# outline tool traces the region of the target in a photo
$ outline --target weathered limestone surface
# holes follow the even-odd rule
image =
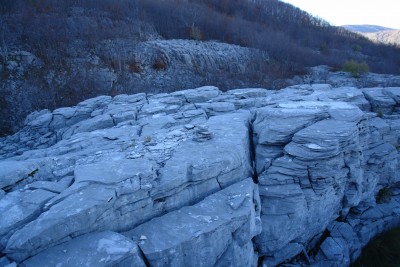
[[[23,262],[20,266],[33,267],[74,266],[131,266],[144,267],[146,266],[141,256],[137,246],[133,241],[117,233],[109,231],[94,233],[83,235],[63,244],[51,248]]]
[[[0,249],[5,256],[0,259],[0,266],[15,262],[24,266],[40,266],[41,261],[51,266],[87,266],[255,266],[261,263],[271,266],[290,261],[295,264],[330,266],[347,266],[359,256],[362,249],[374,235],[400,224],[400,88],[378,88],[358,89],[354,87],[335,88],[326,84],[292,86],[277,92],[260,88],[240,89],[223,92],[211,86],[175,92],[170,94],[101,96],[82,102],[75,107],[38,111],[28,116],[23,129],[14,135],[0,139],[0,210],[4,218],[0,223]]]
[[[133,237],[133,240],[137,240],[146,258],[151,266],[254,266],[258,258],[254,251],[251,239],[261,232],[258,188],[250,178],[233,185],[208,197],[196,205],[188,207],[172,212],[143,224],[126,234]]]

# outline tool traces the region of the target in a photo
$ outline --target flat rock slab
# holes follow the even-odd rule
[[[393,94],[393,91],[387,91],[382,88],[366,88],[368,89],[363,89],[363,92],[367,100],[371,102],[372,111],[386,114],[391,112],[396,104],[395,100],[391,96],[395,97],[397,96]]]
[[[177,128],[167,129],[161,134],[153,133],[151,142],[130,142],[129,151],[136,151],[141,153],[137,159],[126,159],[126,154],[116,150],[95,152],[91,146],[101,142],[104,150],[112,142],[125,143],[123,132],[119,138],[114,141],[103,137],[105,130],[100,130],[95,133],[85,133],[75,134],[72,138],[63,141],[73,143],[79,151],[67,153],[66,157],[73,155],[78,159],[70,170],[74,178],[74,183],[49,202],[40,216],[13,233],[7,243],[6,251],[10,257],[18,261],[22,261],[52,246],[59,244],[69,237],[101,230],[126,231],[158,215],[194,203],[219,190],[251,176],[252,172],[249,144],[249,122],[252,116],[248,110],[212,117],[204,125],[212,135],[211,139],[200,143],[191,139],[194,131],[200,125],[185,130],[183,125]],[[155,162],[161,158],[160,163]]]
[[[194,140],[182,143],[176,150],[170,159],[166,161],[165,166],[161,169],[156,185],[150,194],[156,198],[168,196],[176,192],[179,188],[213,179],[217,179],[221,187],[223,188],[247,177],[251,176],[252,172],[249,145],[249,135],[248,126],[251,115],[250,112],[243,111],[211,117],[204,126],[204,131],[210,134],[209,138],[205,138],[204,142],[198,142],[195,137]]]
[[[255,210],[255,206],[259,205],[256,187],[251,179],[247,179],[212,195],[196,205],[185,207],[177,211],[172,212],[141,225],[127,234],[140,244],[139,245],[151,266],[213,266],[223,254],[229,245],[233,242],[239,242],[242,246],[248,242],[260,232],[259,215],[259,210]]]
[[[205,102],[213,98],[219,96],[220,92],[218,88],[213,86],[206,86],[198,88],[180,91],[172,94],[173,95],[184,95],[184,96],[189,103],[198,103]]]
[[[384,94],[385,94],[391,97],[397,104],[398,106],[400,103],[400,87],[392,87],[388,88],[384,88],[383,90]]]
[[[43,267],[66,266],[94,266],[98,267],[115,266],[129,266],[146,267],[140,255],[137,245],[129,239],[117,233],[109,231],[94,233],[88,234],[75,238],[70,241],[48,249],[40,253],[21,263],[20,267]]]
[[[41,214],[43,206],[50,199],[57,195],[51,192],[40,189],[36,190],[28,190],[24,192],[18,191],[12,192],[8,194],[0,200],[0,212],[3,217],[0,221],[0,247],[4,247],[10,234],[14,232],[13,229],[21,226],[29,222]]]
[[[71,235],[75,235],[78,233],[86,233],[97,228],[96,223],[106,210],[112,207],[115,190],[111,188],[98,185],[92,185],[81,190],[79,193],[70,195],[63,201],[51,207],[51,209],[43,213],[36,219],[27,224],[22,228],[18,230],[12,235],[7,244],[6,250],[10,257],[18,261],[21,261],[51,246],[62,242]]]
[[[297,132],[293,137],[292,142],[285,147],[285,151],[289,154],[306,160],[321,159],[333,157],[337,155],[348,145],[356,140],[358,133],[355,123],[336,120],[324,120],[316,123],[304,129]]]
[[[72,176],[68,176],[64,178],[57,182],[45,181],[37,181],[29,184],[25,186],[25,189],[35,190],[36,189],[41,189],[52,192],[56,193],[60,193],[62,192],[70,186],[73,182],[73,178]]]
[[[0,161],[0,189],[5,188],[8,186],[13,185],[18,182],[28,177],[33,175],[38,170],[39,166],[38,162],[32,161],[22,161],[7,160],[3,161]]]
[[[320,120],[328,117],[328,114],[319,109],[314,108],[310,109],[299,107],[292,106],[288,107],[271,108],[269,107],[257,109],[256,119],[253,125],[254,131],[258,138],[257,143],[267,145],[269,144],[274,145],[286,144],[292,139],[293,134],[307,126]]]
[[[101,162],[97,163],[77,166],[74,171],[75,179],[76,183],[90,182],[109,185],[114,184],[130,179],[133,184],[137,185],[136,191],[140,189],[141,182],[146,180],[150,180],[154,174],[152,163],[148,161],[143,159],[139,160],[135,159],[120,159],[118,160]],[[151,184],[148,185],[151,187]]]

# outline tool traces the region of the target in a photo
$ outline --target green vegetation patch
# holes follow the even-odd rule
[[[355,77],[360,77],[361,75],[366,73],[369,72],[369,67],[367,63],[365,62],[359,62],[352,60],[350,60],[345,62],[342,69],[343,71],[351,73],[352,76]]]
[[[38,171],[37,167],[35,170],[31,171],[28,175],[28,177],[33,177]]]

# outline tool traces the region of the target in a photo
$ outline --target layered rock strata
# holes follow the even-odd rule
[[[279,91],[258,88],[230,90],[224,93],[212,86],[163,94],[147,94],[103,96],[87,100],[74,107],[38,111],[28,116],[23,129],[14,135],[0,139],[0,209],[4,219],[0,221],[0,266],[15,262],[23,266],[63,265],[68,266],[252,266],[263,265],[274,266],[286,261],[300,265],[347,266],[360,255],[361,249],[376,234],[400,224],[399,166],[400,160],[400,88],[381,88],[359,89],[352,87],[333,88],[325,84],[291,86]]]

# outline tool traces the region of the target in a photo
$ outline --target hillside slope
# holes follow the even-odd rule
[[[209,84],[219,85],[223,88],[232,88],[242,86],[260,87],[268,82],[269,56],[264,51],[216,42],[203,42],[191,40],[162,40],[131,43],[127,39],[110,41],[106,40],[96,45],[96,52],[90,52],[83,57],[72,56],[63,58],[64,69],[56,69],[47,67],[44,62],[34,55],[25,51],[14,51],[10,53],[10,58],[5,66],[6,70],[0,88],[2,128],[16,130],[22,117],[31,111],[42,107],[51,108],[77,103],[89,96],[106,95],[114,95],[124,93],[147,92],[168,92],[173,88],[177,89],[194,87]]]
[[[400,30],[374,25],[345,25],[341,27],[343,27],[350,31],[357,33],[359,33],[374,42],[379,43],[400,46]]]
[[[371,33],[388,30],[393,30],[393,29],[377,25],[371,25],[365,24],[363,25],[345,25],[341,26],[351,31],[356,32],[367,33]]]
[[[20,127],[25,116],[33,110],[73,105],[89,97],[141,92],[168,92],[171,88],[178,89],[213,84],[223,89],[242,87],[262,87],[278,89],[287,85],[286,79],[307,73],[307,67],[323,64],[339,69],[346,60],[367,61],[372,72],[383,73],[399,73],[400,49],[375,44],[360,36],[338,27],[332,27],[326,22],[283,2],[270,0],[263,1],[175,0],[156,1],[140,0],[63,1],[57,0],[3,0],[0,9],[0,115],[1,121],[0,136],[12,132]]]
[[[376,42],[387,44],[395,45],[400,46],[400,30],[387,30],[383,31],[379,31],[374,33],[364,33],[364,36]]]

